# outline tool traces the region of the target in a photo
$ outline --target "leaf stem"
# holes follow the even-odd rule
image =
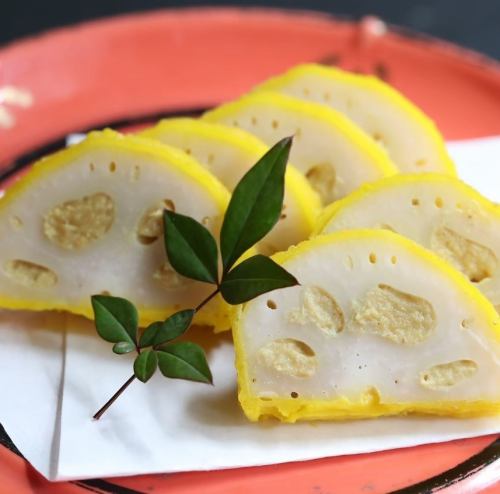
[[[220,287],[216,287],[218,288],[213,292],[201,302],[198,304],[194,310],[197,312],[212,299],[219,293],[220,289]]]
[[[136,376],[132,375],[117,391],[95,414],[92,419],[99,420],[101,417],[107,410],[117,399],[127,388],[131,383],[135,380]]]
[[[136,378],[136,376],[132,375],[118,390],[95,414],[92,419],[98,420],[118,398]],[[194,310],[197,312],[211,300],[219,293],[220,289],[218,286],[217,289],[205,298]],[[137,345],[137,353],[140,354],[140,349]]]

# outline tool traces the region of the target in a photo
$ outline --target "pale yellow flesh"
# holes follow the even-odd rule
[[[379,181],[362,188],[343,200],[325,210],[318,223],[316,233],[328,233],[347,229],[368,228],[386,228],[401,234],[434,251],[466,275],[490,300],[495,306],[500,307],[500,208],[489,201],[473,189],[457,179],[437,174],[420,174],[418,175],[401,175]]]
[[[196,119],[185,118],[163,120],[153,127],[141,132],[142,136],[149,137],[181,149],[192,156],[218,178],[231,192],[243,176],[267,151],[267,146],[254,136],[242,130]],[[285,180],[285,191],[283,211],[279,221],[272,230],[256,247],[263,253],[270,254],[280,250],[285,250],[290,246],[309,237],[320,210],[320,199],[299,171],[289,164],[287,168]]]
[[[278,262],[298,278],[302,286],[281,290],[261,296],[240,308],[233,320],[240,401],[247,416],[252,420],[268,415],[291,422],[301,419],[346,419],[414,412],[455,416],[465,416],[500,413],[500,322],[497,313],[484,296],[446,263],[433,254],[401,236],[381,230],[356,230],[317,237],[275,257]]]
[[[226,189],[200,165],[183,153],[153,141],[132,136],[124,137],[111,131],[93,133],[83,142],[44,159],[9,189],[0,203],[0,307],[37,310],[60,309],[91,316],[90,299],[91,294],[106,293],[127,298],[138,306],[142,325],[180,309],[195,306],[211,291],[210,285],[178,277],[166,264],[160,221],[156,235],[145,229],[145,238],[141,226],[148,211],[156,208],[156,221],[160,220],[162,208],[173,208],[202,222],[217,235],[229,195]],[[206,310],[199,313],[198,322],[227,328],[227,311],[219,300]],[[108,217],[103,228],[98,225],[103,212],[87,205],[97,197],[106,199]],[[64,216],[73,207],[73,217]]]
[[[243,129],[255,135],[268,145],[272,145],[285,136],[295,135],[290,157],[290,161],[307,177],[311,184],[320,194],[325,204],[344,196],[364,183],[397,173],[397,169],[387,156],[386,152],[360,129],[341,114],[323,106],[303,101],[276,93],[258,93],[245,96],[237,101],[225,104],[207,113],[202,117],[207,121],[221,123]]]
[[[325,105],[338,111],[345,115],[361,128],[388,152],[391,158],[401,171],[409,173],[436,172],[452,175],[456,174],[453,164],[446,150],[444,141],[434,123],[414,104],[391,86],[372,76],[354,74],[334,68],[311,64],[296,66],[289,71],[270,80],[257,87],[255,91],[274,91]]]

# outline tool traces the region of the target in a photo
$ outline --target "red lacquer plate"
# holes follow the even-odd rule
[[[389,28],[373,19],[352,23],[321,14],[255,9],[250,10],[210,8],[165,11],[125,16],[64,29],[13,44],[0,50],[0,165],[3,181],[18,172],[36,157],[62,145],[68,133],[109,125],[120,128],[155,120],[158,116],[196,112],[238,96],[260,81],[297,63],[314,61],[358,71],[375,73],[405,93],[436,121],[448,140],[500,135],[500,66],[494,62],[446,43]],[[8,449],[13,445],[0,446],[0,493],[126,493],[148,492],[180,494],[236,494],[353,493],[490,492],[500,492],[500,440],[496,435],[479,438],[364,455],[348,456],[274,466],[220,471],[134,477],[52,484],[45,480],[19,456]]]

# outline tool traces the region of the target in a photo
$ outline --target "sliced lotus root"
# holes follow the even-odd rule
[[[286,252],[275,255],[274,259],[297,278],[302,285],[262,295],[238,308],[233,320],[240,402],[250,421],[270,415],[287,422],[305,419],[350,419],[412,413],[463,416],[497,414],[500,409],[500,319],[491,303],[457,271],[437,256],[408,239],[389,231],[372,229],[344,231],[316,237]]]
[[[396,173],[397,169],[383,149],[358,127],[337,111],[320,105],[277,93],[252,93],[236,101],[225,104],[205,114],[204,119],[243,129],[253,134],[270,146],[284,136],[295,135],[290,160],[308,179],[313,188],[319,193],[325,205],[342,197],[363,184]]]
[[[444,141],[433,121],[408,99],[395,89],[374,76],[354,74],[335,68],[312,64],[298,65],[284,74],[273,78],[257,87],[256,91],[274,91],[291,96],[325,105],[343,114],[362,129],[376,142],[387,151],[392,160],[401,171],[409,173],[436,172],[452,175],[456,174],[453,164],[447,152]]]
[[[230,195],[224,186],[202,166],[183,152],[148,139],[123,135],[108,130],[92,133],[82,142],[43,159],[9,189],[0,201],[0,307],[35,310],[66,310],[92,317],[90,295],[104,293],[131,299],[139,307],[141,324],[147,324],[179,309],[194,307],[207,295],[211,287],[205,284],[188,280],[176,274],[169,265],[164,252],[162,218],[163,209],[175,210],[206,223],[216,236]],[[229,327],[226,307],[219,299],[200,312],[197,322],[223,329]]]
[[[243,176],[267,151],[267,146],[253,135],[242,130],[193,118],[176,118],[163,120],[154,127],[144,130],[140,135],[154,139],[181,149],[195,158],[219,179],[231,192]],[[262,253],[268,255],[280,250],[285,250],[290,246],[309,237],[316,221],[321,206],[319,197],[299,171],[289,164],[286,171],[284,205],[282,214],[278,223],[257,247]]]
[[[325,209],[318,223],[316,233],[328,233],[345,229],[374,228],[387,229],[405,236],[434,251],[460,271],[472,282],[496,305],[500,305],[500,208],[486,199],[473,189],[455,178],[437,174],[408,174],[387,178],[361,188],[343,200]]]

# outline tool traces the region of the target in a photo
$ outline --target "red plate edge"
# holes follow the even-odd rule
[[[227,9],[210,8],[162,11],[118,17],[61,29],[36,38],[20,41],[0,50],[0,86],[13,85],[33,92],[34,104],[30,108],[7,107],[17,121],[13,128],[0,131],[0,163],[8,163],[22,154],[73,131],[125,118],[132,118],[168,110],[207,107],[241,94],[257,82],[298,62],[340,60],[340,66],[369,72],[382,67],[390,82],[404,92],[434,118],[448,139],[478,137],[500,134],[500,64],[438,40],[392,32],[380,38],[369,36],[364,23],[350,23],[324,14],[263,9]],[[487,447],[495,437],[487,437],[369,455],[351,456],[259,468],[115,479],[109,482],[141,490],[151,487],[158,493],[167,490],[182,493],[198,492],[202,484],[205,492],[251,493],[256,492],[312,492],[342,487],[342,493],[399,488],[439,473]],[[3,465],[0,469],[1,489],[5,492],[69,492],[79,488],[73,484],[49,484],[20,459],[2,449],[0,455]],[[369,473],[371,480],[360,482],[361,473]],[[387,464],[392,466],[388,480]],[[141,67],[140,74],[130,67]]]
[[[30,108],[8,107],[17,121],[15,127],[0,132],[0,161],[5,163],[68,132],[128,117],[135,117],[165,110],[207,107],[237,96],[269,76],[299,62],[329,60],[340,57],[340,66],[367,71],[384,66],[390,83],[401,90],[434,118],[448,140],[500,134],[500,118],[490,110],[500,104],[500,64],[442,41],[415,35],[411,37],[392,31],[379,38],[367,35],[366,23],[353,23],[322,14],[261,9],[207,8],[163,11],[123,16],[60,29],[35,38],[20,41],[0,50],[0,86],[10,85],[29,90],[35,100]],[[119,86],[119,90],[107,91],[110,83]]]

